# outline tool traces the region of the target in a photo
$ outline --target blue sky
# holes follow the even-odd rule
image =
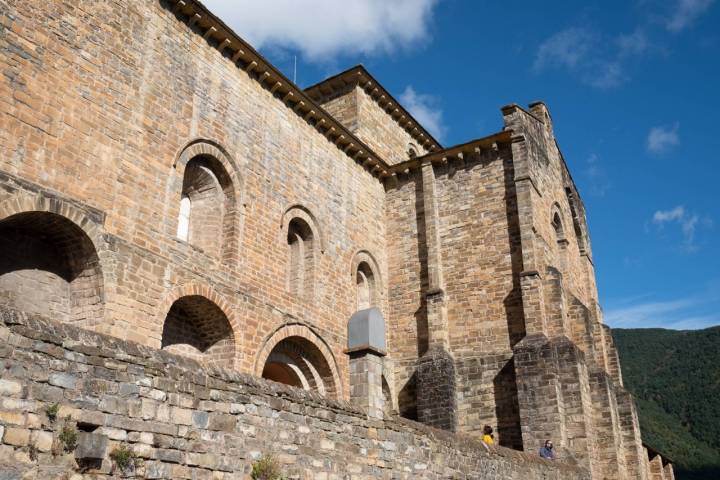
[[[689,329],[720,325],[720,236],[720,129],[717,113],[720,109],[720,2],[713,0],[646,0],[574,2],[423,0],[370,0],[346,2],[331,0],[206,0],[206,5],[292,79],[293,59],[297,57],[297,82],[302,88],[360,62],[430,130],[447,146],[487,135],[503,128],[499,108],[505,104],[544,100],[550,108],[558,140],[587,208],[600,296],[607,324],[617,327],[656,327]]]

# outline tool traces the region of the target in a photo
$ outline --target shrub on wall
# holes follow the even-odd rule
[[[277,462],[273,456],[269,454],[265,454],[253,463],[252,467],[251,478],[254,480],[285,480],[285,477],[281,474],[281,470]]]

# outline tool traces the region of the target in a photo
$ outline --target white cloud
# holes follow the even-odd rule
[[[671,148],[680,144],[679,133],[678,135],[679,123],[676,122],[672,127],[664,126],[653,127],[649,132],[647,139],[647,147],[648,151],[655,154],[659,154],[667,152]]]
[[[635,71],[638,59],[662,51],[656,35],[650,36],[646,27],[639,26],[629,33],[612,33],[575,26],[555,33],[539,44],[532,68],[537,72],[552,69],[564,70],[572,74],[584,83],[595,88],[606,89],[618,87],[628,79],[628,71]],[[708,9],[715,0],[672,0],[671,12],[662,18],[668,30],[676,32],[686,28]]]
[[[585,29],[576,27],[572,27],[554,34],[539,45],[534,65],[534,69],[539,70],[554,66],[563,66],[571,69],[578,67],[581,63],[585,62],[588,55],[593,49],[596,41],[595,36]]]
[[[325,62],[339,55],[373,54],[386,53],[416,45],[429,39],[429,24],[432,19],[433,9],[438,0],[369,0],[346,2],[331,0],[307,0],[300,2],[293,0],[204,0],[207,7],[256,48],[271,47],[286,48],[300,50],[310,61]]]
[[[633,55],[640,55],[648,51],[651,45],[649,40],[644,31],[638,29],[629,34],[622,34],[617,37],[616,42],[619,49],[619,54],[621,57],[625,57]]]
[[[579,26],[575,26],[556,32],[541,42],[537,48],[532,68],[536,73],[553,69],[571,74],[587,85],[601,89],[607,89],[619,87],[629,79],[631,73],[637,70],[639,61],[650,56],[660,54],[664,51],[662,38],[656,30],[650,30],[646,22],[624,33]],[[672,15],[662,17],[662,21],[672,30],[679,30],[686,27],[706,10],[714,0],[672,0]]]
[[[586,167],[584,171],[586,177],[589,182],[590,189],[590,193],[599,197],[603,197],[608,189],[612,186],[605,171],[600,162],[600,158],[596,153],[592,153],[588,158],[586,162]]]
[[[659,328],[682,329],[701,329],[720,324],[720,315],[713,313],[701,313],[707,310],[713,310],[717,305],[716,299],[696,297],[662,302],[650,302],[622,304],[614,308],[609,308],[605,313],[604,318],[606,323],[614,328]]]
[[[678,206],[670,210],[660,211],[656,211],[653,216],[653,222],[659,224],[675,220],[679,220],[683,218],[685,214],[684,206]]]
[[[693,329],[705,328],[720,324],[720,279],[715,278],[706,283],[705,287],[695,288],[697,293],[683,297],[661,301],[653,301],[654,294],[643,294],[611,302],[609,307],[605,311],[605,322],[613,327],[620,328],[652,328]]]
[[[689,307],[693,305],[693,302],[689,300],[675,300],[677,301],[657,302],[649,302],[630,305],[607,310],[604,315],[605,322],[615,327],[627,328],[633,326],[648,326],[653,324],[653,322],[659,322],[660,318]]]
[[[533,68],[537,72],[554,68],[566,70],[576,75],[585,83],[593,87],[604,89],[618,87],[625,79],[623,64],[619,60],[621,54],[608,51],[607,45],[602,36],[584,28],[572,27],[556,33],[540,44],[537,51]],[[624,43],[629,45],[632,40],[626,39]],[[618,42],[617,48],[618,52],[621,47]]]
[[[435,136],[440,142],[448,130],[443,121],[443,113],[437,98],[433,96],[424,94],[418,94],[410,84],[400,96],[400,101],[416,120],[434,136]]]
[[[686,250],[693,251],[697,249],[694,242],[697,227],[700,222],[700,217],[696,214],[692,214],[686,211],[683,206],[677,206],[669,210],[659,210],[654,213],[652,221],[661,228],[668,223],[676,222],[680,226],[683,237],[683,244]],[[709,220],[704,222],[707,226],[711,226]]]
[[[675,4],[673,13],[667,21],[666,28],[673,32],[678,32],[688,27],[710,7],[714,0],[678,0]]]
[[[590,85],[602,89],[613,88],[622,84],[625,79],[622,66],[619,62],[611,61],[597,61],[592,71],[587,73],[584,80]]]

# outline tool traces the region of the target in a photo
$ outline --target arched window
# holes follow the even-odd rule
[[[195,246],[210,255],[227,257],[230,253],[227,246],[231,244],[230,237],[234,231],[235,202],[231,179],[221,163],[213,157],[206,155],[197,155],[186,164],[180,201],[177,233],[177,237]]]
[[[362,261],[364,262],[359,263],[356,274],[357,298],[357,309],[361,310],[373,307],[378,306],[377,291],[375,277],[369,263]]]
[[[5,303],[24,311],[42,315],[58,321],[76,323],[87,326],[98,321],[102,315],[103,293],[103,278],[99,260],[93,242],[79,226],[63,216],[48,212],[32,211],[13,215],[0,222],[0,303]]]
[[[162,336],[162,348],[171,352],[196,359],[201,362],[230,368],[234,367],[235,345],[232,329],[227,317],[220,307],[210,300],[200,295],[189,295],[180,298],[173,303],[165,318]]]
[[[579,250],[581,254],[589,253],[589,248],[586,232],[586,226],[584,229],[585,224],[583,211],[579,205],[577,197],[570,188],[566,188],[566,193],[572,216],[573,226],[577,241]]]
[[[567,249],[569,243],[566,237],[565,227],[562,218],[563,219],[560,207],[556,202],[553,207],[552,219],[551,224],[554,231],[554,238],[558,254],[554,265],[561,272],[566,273],[568,257],[567,259],[568,252]]]
[[[418,149],[413,143],[409,143],[407,153],[409,158],[413,158],[417,157],[418,153]]]
[[[289,261],[288,286],[291,293],[299,297],[303,297],[307,298],[311,296],[313,289],[313,283],[315,256],[314,234],[312,230],[305,220],[297,217],[291,220],[288,226],[287,241],[289,253]]]

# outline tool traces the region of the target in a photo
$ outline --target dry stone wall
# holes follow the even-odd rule
[[[398,419],[370,420],[363,410],[304,391],[227,370],[205,368],[187,358],[9,310],[2,310],[0,333],[0,472],[6,478],[105,478],[121,473],[116,453],[126,448],[139,458],[134,473],[141,478],[170,479],[226,479],[249,478],[252,463],[263,454],[272,454],[288,477],[300,479],[523,479],[589,480],[587,472],[569,464],[545,461],[536,456],[501,448],[485,448],[480,442]],[[75,448],[69,448],[64,430],[77,433]]]

